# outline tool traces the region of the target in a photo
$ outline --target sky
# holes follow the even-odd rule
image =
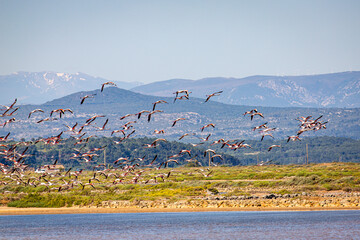
[[[192,79],[199,79],[207,77],[234,77],[239,78],[254,75],[305,75],[360,70],[360,1],[356,0],[295,0],[180,0],[154,1],[90,0],[0,0],[0,75],[5,75],[20,71],[50,71],[72,73],[80,72],[114,81],[138,82],[147,83],[177,78]]]

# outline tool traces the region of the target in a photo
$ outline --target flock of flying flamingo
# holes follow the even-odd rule
[[[64,124],[67,129],[51,137],[41,138],[33,142],[11,141],[9,137],[11,132],[4,136],[0,136],[0,157],[5,159],[6,164],[0,162],[0,169],[8,181],[31,186],[45,186],[52,190],[64,190],[79,185],[84,189],[86,185],[95,188],[93,181],[100,181],[99,175],[107,179],[113,177],[114,179],[113,184],[117,184],[124,183],[126,176],[132,176],[131,183],[148,183],[152,182],[156,183],[160,178],[163,181],[170,176],[172,169],[167,174],[162,173],[150,178],[144,178],[144,172],[148,169],[154,168],[158,169],[165,168],[171,163],[179,164],[179,157],[184,156],[188,156],[187,162],[199,162],[195,159],[199,156],[192,156],[191,151],[186,149],[182,150],[178,153],[168,157],[165,161],[157,162],[157,154],[148,164],[144,164],[146,156],[142,158],[137,158],[131,159],[123,157],[118,158],[113,164],[112,169],[106,168],[105,164],[100,164],[94,168],[94,175],[85,183],[78,180],[78,176],[82,174],[82,170],[78,171],[72,171],[71,167],[64,174],[44,173],[36,178],[25,175],[28,167],[26,163],[26,158],[30,156],[27,152],[29,144],[36,144],[40,142],[44,144],[55,145],[61,143],[63,132],[70,132],[76,140],[74,147],[74,152],[71,158],[80,160],[85,163],[92,162],[94,157],[99,156],[98,152],[102,150],[106,147],[93,148],[83,152],[84,147],[92,136],[86,136],[86,129],[90,127],[96,128],[99,131],[104,131],[107,127],[109,120],[105,115],[94,115],[86,120],[84,124],[75,123],[71,126]],[[301,141],[300,135],[307,131],[314,131],[326,129],[326,122],[320,122],[321,116],[313,120],[311,116],[297,118],[296,120],[300,122],[299,129],[296,134],[287,138],[287,142],[292,141]],[[191,143],[195,147],[208,142],[210,146],[218,144],[223,148],[228,148],[234,151],[243,148],[250,148],[252,147],[243,140],[241,141],[221,139],[210,141],[211,133],[204,138],[199,137],[201,143]],[[17,99],[15,99],[13,103],[8,106],[2,106],[0,114],[0,118],[8,119],[0,123],[3,128],[16,121],[15,116],[20,107],[16,107]],[[164,111],[156,109],[160,104],[169,104],[163,100],[158,100],[152,104],[152,110],[143,110],[134,114],[126,114],[119,119],[124,120],[133,116],[138,119],[146,115],[148,123],[150,122],[153,115]],[[116,129],[111,132],[111,136],[121,134],[120,141],[114,141],[115,144],[119,144],[132,136],[136,131],[133,125],[137,120],[133,120],[123,124],[120,129]],[[74,114],[70,108],[61,109],[54,109],[50,112],[49,116],[35,122],[39,124],[46,121],[52,121],[56,119],[60,119],[66,114]],[[258,126],[253,127],[251,131],[258,131],[261,136],[261,141],[266,137],[274,138],[272,134],[277,128],[270,128],[266,122]],[[174,101],[189,100],[191,91],[186,90],[179,90],[174,93]],[[213,160],[216,158],[222,160],[224,158],[214,150],[210,148],[204,151],[204,157],[208,156],[211,163],[215,165]],[[250,116],[250,121],[256,118],[265,118],[263,114],[256,109],[252,109],[243,113],[244,117]],[[158,138],[142,147],[147,148],[156,148],[162,142],[166,142],[166,138]],[[209,168],[201,168],[196,171],[205,177],[209,177],[212,172]],[[54,187],[54,182],[50,179],[56,175],[62,177],[63,184]],[[208,102],[212,98],[220,95],[224,91],[217,91],[206,96],[204,103]],[[88,98],[95,98],[96,94],[82,96],[79,101],[80,105],[84,104]],[[27,115],[30,120],[34,114],[44,113],[43,109],[34,109]],[[208,128],[212,129],[216,127],[214,123],[208,123],[200,128],[201,132]],[[178,121],[186,121],[186,118],[182,117],[173,120],[170,126],[176,128]],[[112,82],[107,82],[102,84],[100,94],[106,86],[117,86]],[[159,130],[155,129],[153,133],[159,135],[166,133],[164,129]],[[186,133],[179,137],[180,140],[187,136],[193,136],[197,133]],[[281,145],[272,145],[267,148],[269,152],[275,148],[281,148]],[[103,123],[99,126],[94,122],[98,119],[105,119]],[[51,165],[46,165],[42,168],[51,168],[58,162],[56,161]],[[17,146],[26,146],[25,150],[19,151]],[[95,171],[95,168],[103,167],[106,169]],[[261,162],[259,165],[267,164],[269,162]],[[121,171],[116,172],[112,171],[113,168]],[[80,144],[82,148],[75,148]],[[4,180],[1,184],[8,184]],[[68,176],[68,181],[63,178]]]

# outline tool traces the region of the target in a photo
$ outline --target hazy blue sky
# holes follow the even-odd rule
[[[360,70],[360,1],[340,0],[336,1],[326,0],[284,0],[212,1],[208,0],[138,1],[134,0],[124,1],[63,0],[59,1],[37,0],[0,0],[0,75],[18,71],[52,71],[73,73],[81,72],[111,80],[151,82],[175,78],[199,79],[206,77],[242,77],[261,74],[272,75],[297,75]]]

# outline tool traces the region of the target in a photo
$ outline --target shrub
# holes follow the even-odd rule
[[[215,188],[208,188],[207,190],[211,192],[211,193],[215,195],[219,193],[219,191]]]
[[[275,186],[276,182],[264,181],[254,181],[253,184],[254,187],[271,187]]]
[[[228,197],[233,196],[248,196],[251,194],[242,191],[238,189],[237,189],[233,190],[233,191],[226,194],[224,195]]]
[[[323,189],[324,187],[326,191],[338,190],[341,188],[337,185],[331,184],[326,183],[326,184],[321,185],[323,186]]]
[[[282,195],[288,194],[292,194],[291,193],[289,190],[283,189],[274,193]]]
[[[217,182],[212,184],[212,187],[225,188],[231,187],[232,186],[232,182],[231,181],[227,181],[225,182]]]

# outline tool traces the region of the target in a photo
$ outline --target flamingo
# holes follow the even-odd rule
[[[208,172],[207,173],[203,172],[206,170],[201,169],[197,169],[199,170],[195,170],[197,171],[203,175],[203,176],[207,178],[208,177],[213,173],[212,169],[211,171],[208,169],[207,168]]]
[[[222,138],[214,141],[213,142],[211,145],[220,144],[224,143],[225,141],[226,140]]]
[[[163,134],[166,132],[162,129],[163,130],[159,130],[155,129],[154,132],[154,134]]]
[[[180,151],[179,154],[182,154],[180,155],[187,153],[191,158],[191,151],[189,150],[184,149]]]
[[[162,112],[164,111],[159,110],[155,110],[151,112],[148,114],[148,122],[150,122],[151,118],[152,115],[156,113]]]
[[[100,131],[106,130],[105,129],[106,124],[107,125],[109,119],[106,119],[106,120],[102,127],[94,127],[96,128]]]
[[[175,154],[173,155],[167,157],[169,158],[175,158],[180,157],[180,154]]]
[[[36,112],[40,112],[44,113],[45,112],[41,109],[36,109],[34,110],[33,110],[29,113],[28,118],[30,118],[32,114]]]
[[[175,98],[177,98],[179,94],[184,93],[185,93],[185,97],[186,95],[188,99],[189,95],[190,93],[192,93],[187,90],[179,90],[175,92],[172,94],[176,94]]]
[[[82,190],[84,190],[85,186],[89,185],[90,186],[95,189],[96,189],[94,185],[92,184],[94,183],[86,183],[84,184],[80,183],[81,187],[82,185]]]
[[[253,117],[257,115],[263,118],[264,118],[263,114],[259,112],[254,112],[256,113],[251,114],[251,120],[253,120]]]
[[[267,126],[267,122],[263,124],[255,127],[252,129],[254,131],[258,129],[265,128],[269,128]]]
[[[58,119],[56,118],[49,118],[51,117],[43,119],[42,119],[36,122],[39,123],[47,121],[53,121]]]
[[[169,103],[163,100],[159,100],[153,103],[153,107],[152,111],[154,111],[157,104],[164,103]]]
[[[90,98],[95,98],[93,97],[97,94],[92,94],[90,95],[86,95],[83,97],[81,97],[81,101],[80,104],[83,104],[85,100],[85,99]]]
[[[108,81],[110,82],[106,82],[102,84],[101,88],[101,92],[103,92],[105,85],[111,85],[116,87],[117,86],[114,82]]]
[[[297,136],[299,136],[304,132],[313,130],[310,128],[302,128],[297,132]]]
[[[220,154],[216,154],[212,156],[211,155],[211,159],[218,157],[219,158],[222,160],[223,160],[222,156]]]
[[[211,151],[211,153],[216,154],[216,152],[212,149],[208,149],[204,151],[204,157],[206,157],[206,155],[210,153]]]
[[[126,136],[124,136],[124,137],[119,140],[121,141],[114,141],[115,144],[119,144],[123,141],[127,139],[133,134],[135,133],[135,130],[134,130]]]
[[[125,115],[121,117],[120,116],[120,120],[122,120],[129,117],[135,115],[133,114],[127,114]]]
[[[153,144],[144,144],[144,148],[156,148],[156,143],[155,145]]]
[[[271,160],[267,160],[266,162],[262,161],[258,164],[256,165],[258,166],[262,166],[267,164],[273,161]]]
[[[206,138],[198,137],[205,142],[206,141],[208,141],[211,135],[212,134],[208,134]]]
[[[206,125],[201,128],[201,131],[202,133],[204,129],[210,127],[211,127],[215,128],[215,124],[211,123]]]
[[[11,109],[6,110],[1,116],[2,117],[8,116],[12,116],[19,108],[19,107],[14,108],[16,109],[12,109],[14,110],[10,113],[6,113]]]
[[[254,113],[257,113],[259,111],[257,109],[253,109],[249,111],[247,111],[243,114],[244,116],[248,114],[250,115]]]
[[[135,133],[135,130],[134,130],[126,136],[125,139],[128,139],[131,135]]]
[[[68,131],[74,132],[77,125],[78,125],[77,121],[72,127],[68,126],[69,125],[64,124],[69,130]]]
[[[126,135],[124,130],[122,129],[120,130],[114,130],[111,132],[111,136],[115,133],[121,132],[124,136],[125,138]]]
[[[60,118],[63,116],[61,115],[66,113],[64,112],[69,112],[73,114],[73,111],[72,110],[68,108],[69,109],[56,109],[51,111],[50,116],[51,118],[52,116],[52,114],[56,112],[59,112]]]
[[[95,121],[96,118],[105,117],[105,115],[96,115],[86,120],[86,124],[88,124],[88,126],[91,122]]]
[[[263,140],[265,136],[269,136],[273,138],[274,138],[271,133],[265,133],[267,134],[263,134],[261,140],[262,141]]]
[[[150,111],[145,110],[141,110],[143,111],[139,111],[141,112],[134,114],[138,116],[138,119],[140,119],[141,115],[144,113],[150,113]]]
[[[182,95],[184,96],[176,97],[174,99],[174,104],[176,100],[185,100],[183,99],[189,100],[189,96],[187,95]]]
[[[281,145],[271,145],[268,149],[268,151],[270,151],[275,147],[281,148]]]
[[[327,123],[329,122],[320,123],[322,122],[317,122],[315,127],[312,129],[315,131],[322,129],[326,129],[326,123]]]
[[[156,160],[158,156],[159,155],[155,155],[152,161],[147,165],[144,165],[148,167],[152,166],[152,165]]]
[[[125,157],[122,157],[118,158],[115,162],[114,160],[114,164],[116,164],[121,161],[126,161],[127,163],[128,159],[128,158]]]
[[[168,164],[168,163],[172,162],[176,162],[174,163],[179,164],[178,162],[179,161],[174,159],[171,159],[167,160],[161,163],[159,167],[157,168],[160,169],[163,164],[164,166],[164,168],[166,168]]]
[[[138,121],[130,121],[122,125],[123,130],[124,129],[128,129],[127,128],[133,125],[129,125],[137,122]]]
[[[167,142],[167,140],[163,138],[159,138],[155,140],[154,140],[152,144],[155,145],[160,141]]]
[[[200,142],[202,143],[197,143],[193,144],[195,143],[189,143],[194,147],[196,147],[200,145],[204,144],[204,142]]]
[[[17,98],[16,98],[13,103],[9,106],[1,105],[1,106],[5,107],[5,108],[5,112],[2,114],[6,114],[9,110],[13,108],[13,107],[16,103],[17,102]],[[2,109],[0,110],[4,110],[4,109]]]
[[[192,136],[196,134],[194,133],[187,133],[183,134],[182,136],[180,136],[179,140],[183,139],[186,135],[187,136],[192,135]]]
[[[242,141],[229,145],[228,145],[230,149],[234,150],[234,151],[241,148],[251,148],[251,146],[247,144],[244,144],[245,140],[242,140]]]
[[[224,91],[219,91],[214,93],[213,93],[209,95],[206,95],[207,97],[205,101],[206,102],[208,102],[209,101],[211,97],[218,96]]]
[[[0,137],[0,143],[2,141],[6,141],[10,134],[10,131],[6,136]]]
[[[272,131],[275,131],[277,129],[275,128],[267,128],[258,132],[260,133],[264,133]]]
[[[15,122],[17,120],[14,118],[12,118],[8,120],[3,123],[2,125],[4,128],[7,124]]]
[[[81,126],[79,130],[77,132],[74,128],[73,132],[73,135],[80,135],[84,128],[84,126]],[[83,133],[83,135],[81,136],[83,136],[87,133]]]
[[[293,141],[297,141],[295,140],[301,141],[300,137],[298,136],[288,136],[287,142],[289,142],[290,140]]]
[[[178,121],[185,120],[187,119],[185,118],[177,118],[177,119],[173,121],[172,127],[174,127]]]

